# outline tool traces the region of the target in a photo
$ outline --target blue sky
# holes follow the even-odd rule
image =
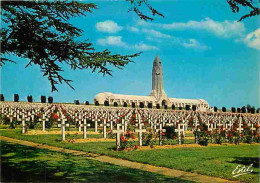
[[[42,77],[42,74],[37,66],[25,67],[27,60],[11,56],[9,57],[16,60],[17,64],[8,63],[1,68],[1,91],[4,95],[6,100],[13,100],[13,94],[18,93],[23,101],[28,95],[32,95],[35,101],[40,101],[40,95],[53,96],[55,102],[71,102],[75,99],[93,101],[94,96],[98,93],[106,91],[114,93],[140,95],[148,96],[151,92],[152,66],[153,60],[158,53],[163,65],[165,91],[169,97],[182,98],[201,98],[207,100],[211,106],[225,106],[229,108],[233,106],[237,107],[250,104],[259,108],[259,67],[260,31],[257,17],[246,19],[241,22],[236,22],[245,12],[243,8],[239,14],[233,14],[226,1],[212,0],[208,1],[202,0],[186,0],[164,1],[155,0],[150,2],[152,6],[165,15],[165,19],[156,15],[154,22],[143,22],[132,12],[128,13],[129,3],[122,1],[92,1],[100,7],[86,17],[73,18],[70,22],[84,31],[82,39],[88,38],[94,45],[97,50],[110,49],[113,53],[130,54],[142,51],[142,55],[134,59],[135,63],[128,64],[123,70],[113,69],[113,76],[106,76],[86,70],[71,71],[65,64],[62,75],[67,79],[74,80],[72,84],[75,90],[70,89],[66,84],[58,85],[59,92],[52,93],[50,85],[47,78]]]

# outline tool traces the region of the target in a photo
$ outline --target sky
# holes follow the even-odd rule
[[[113,67],[113,76],[104,76],[99,73],[93,73],[89,70],[71,70],[66,65],[62,65],[64,70],[61,74],[67,79],[73,80],[72,86],[76,89],[73,90],[65,84],[58,85],[58,92],[51,92],[50,83],[37,66],[31,66],[25,69],[28,60],[10,55],[9,58],[17,60],[17,64],[7,63],[1,68],[1,86],[0,90],[4,95],[6,100],[13,100],[13,94],[18,93],[21,101],[25,101],[28,95],[32,95],[35,101],[40,101],[40,95],[54,96],[54,102],[72,102],[76,99],[93,102],[95,95],[101,92],[110,92],[118,94],[125,94],[149,96],[152,86],[152,66],[154,58],[159,54],[163,67],[164,90],[169,97],[174,98],[206,99],[210,106],[224,107],[239,107],[249,104],[259,108],[259,80],[260,40],[259,17],[247,18],[241,22],[236,22],[246,11],[242,8],[238,14],[233,14],[226,1],[212,0],[208,1],[202,0],[150,0],[150,4],[166,17],[155,16],[153,21],[142,21],[134,12],[127,12],[131,5],[125,1],[87,1],[97,3],[98,9],[84,17],[79,17],[69,20],[72,24],[83,30],[82,39],[89,39],[98,52],[108,48],[112,53],[125,55],[140,52],[143,53],[138,57],[134,58],[134,63],[129,63],[122,71]],[[144,13],[151,14],[144,6],[142,9]]]

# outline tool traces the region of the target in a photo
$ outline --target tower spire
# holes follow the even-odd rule
[[[163,75],[162,64],[160,59],[158,55],[156,55],[156,56],[153,63],[152,80],[152,91],[150,95],[150,96],[154,96],[157,100],[158,102],[163,96],[163,98],[167,97],[164,91],[163,82]]]

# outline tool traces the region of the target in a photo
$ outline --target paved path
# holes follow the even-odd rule
[[[188,172],[173,169],[162,167],[154,166],[152,165],[139,163],[121,159],[110,157],[108,156],[91,153],[80,151],[67,149],[53,146],[45,145],[27,141],[15,139],[7,137],[0,136],[0,140],[3,140],[12,143],[16,143],[22,145],[43,149],[59,152],[64,153],[68,153],[68,154],[84,156],[84,157],[102,162],[108,163],[120,166],[142,170],[160,174],[172,177],[177,177],[186,180],[201,182],[209,183],[224,182],[234,182],[236,181],[231,181],[220,178],[214,177]]]

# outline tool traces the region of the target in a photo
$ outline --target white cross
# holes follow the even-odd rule
[[[122,130],[119,129],[121,125],[119,124],[117,124],[117,130],[113,130],[112,133],[116,133],[116,149],[118,150],[120,147],[120,135],[125,132],[121,129]]]
[[[66,117],[65,119],[63,115],[61,119],[61,124],[58,124],[58,127],[61,128],[62,134],[62,139],[64,142],[65,138],[65,127],[69,127],[69,124],[64,123],[67,121]]]
[[[146,129],[142,129],[143,124],[139,123],[139,129],[134,129],[136,130],[134,131],[138,133],[139,145],[140,146],[142,146],[142,133],[146,132]]]
[[[174,131],[178,133],[178,139],[180,145],[181,143],[181,132],[184,133],[184,129],[180,127],[181,125],[182,124],[178,124],[178,129],[174,129],[176,130]]]
[[[243,124],[239,123],[239,128],[236,129],[240,132],[238,133],[241,133],[243,129],[242,126],[242,125]]]
[[[86,117],[84,121],[83,119],[83,124],[79,124],[81,125],[82,128],[83,126],[83,138],[86,139],[87,137],[87,127],[90,127],[90,124],[87,124],[87,119]]]
[[[253,133],[254,130],[256,130],[256,128],[254,128],[253,124],[252,124],[250,129]]]
[[[157,130],[155,131],[159,133],[159,145],[162,145],[162,132],[166,132],[166,130],[164,129],[162,129],[162,123],[159,124],[159,129],[155,129]]]
[[[42,131],[45,131],[45,122],[50,120],[45,118],[45,114],[43,114],[42,120],[40,117],[39,121],[42,121]]]

